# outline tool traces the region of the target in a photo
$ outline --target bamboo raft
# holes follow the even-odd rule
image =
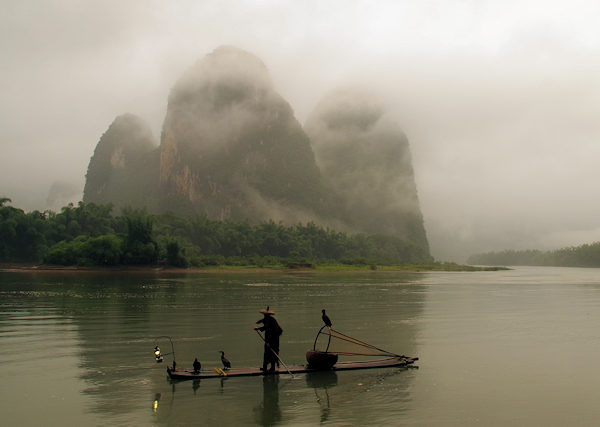
[[[339,362],[329,369],[319,369],[313,368],[308,365],[288,365],[286,369],[280,367],[271,372],[267,372],[266,375],[299,374],[318,372],[335,372],[339,371],[384,368],[395,367],[406,367],[412,365],[419,357],[410,357],[402,356],[368,361],[359,361]],[[192,370],[184,369],[178,369],[174,370],[168,365],[167,372],[171,379],[182,380],[193,380],[215,378],[261,376],[266,374],[259,368],[232,368],[228,370],[224,370],[216,368],[212,369],[203,369],[196,373]]]

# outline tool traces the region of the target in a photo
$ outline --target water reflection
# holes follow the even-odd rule
[[[254,408],[255,419],[257,423],[263,426],[273,426],[280,422],[282,418],[282,414],[279,405],[279,375],[268,375],[263,377],[262,381],[263,387],[263,402]]]
[[[338,378],[336,373],[332,371],[323,371],[325,372],[309,373],[306,376],[306,384],[314,389],[317,404],[319,405],[321,413],[320,418],[320,422],[325,423],[329,418],[331,407],[330,397],[328,389],[337,385]]]
[[[293,425],[572,425],[575,418],[582,425],[596,425],[600,415],[597,403],[600,374],[596,368],[600,345],[597,327],[600,322],[599,269],[545,269],[517,269],[509,272],[346,275],[260,275],[166,277],[134,275],[24,274],[0,274],[0,412],[5,425],[82,425],[153,425],[157,426],[278,424]],[[319,311],[325,307],[339,330],[385,349],[422,357],[421,370],[384,369],[338,372],[336,378],[299,376],[295,381],[281,376],[274,388],[261,377],[169,382],[164,364],[156,364],[152,352],[154,336],[172,335],[181,364],[189,368],[196,355],[206,368],[221,366],[217,351],[223,349],[236,366],[260,367],[263,347],[249,327],[256,321],[257,309],[269,304],[274,307],[284,330],[281,343],[283,361],[289,364],[304,363],[304,354],[312,345],[315,333],[322,324]],[[469,354],[468,367],[450,362],[464,359]],[[573,352],[577,352],[578,364],[569,363]],[[506,353],[519,363],[506,363]]]
[[[158,408],[161,396],[161,393],[156,393],[154,399],[152,406],[152,409],[154,413],[157,413]]]
[[[329,419],[333,406],[331,393],[338,383],[336,373],[326,372],[308,376],[305,381],[290,381],[274,376],[245,379],[224,379],[175,383],[166,380],[165,364],[156,364],[152,352],[156,336],[167,335],[173,338],[179,361],[192,360],[196,355],[205,368],[220,366],[217,350],[224,349],[237,366],[259,366],[263,347],[251,330],[257,311],[268,303],[277,308],[284,332],[282,339],[282,356],[287,364],[305,363],[303,354],[311,347],[315,332],[321,325],[321,309],[325,306],[342,328],[385,348],[412,355],[416,353],[415,337],[418,323],[410,320],[420,317],[425,294],[419,282],[421,275],[269,275],[262,277],[256,275],[167,277],[136,275],[39,275],[20,275],[13,284],[11,307],[17,302],[30,307],[50,307],[72,325],[78,341],[72,346],[78,357],[77,370],[61,372],[64,377],[71,375],[83,383],[83,395],[88,397],[87,411],[118,423],[138,424],[150,421],[162,424],[198,424],[248,423],[248,413],[255,422],[264,425],[298,421],[296,407],[303,407],[307,414],[313,413],[314,422]],[[377,408],[369,408],[364,413],[373,413]],[[351,396],[342,386],[341,394]],[[349,400],[337,399],[343,405]],[[262,400],[255,399],[262,392]]]

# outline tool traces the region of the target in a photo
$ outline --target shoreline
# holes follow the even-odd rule
[[[61,266],[30,264],[0,264],[0,273],[6,272],[15,273],[91,273],[95,274],[104,273],[140,273],[163,274],[196,274],[219,273],[247,273],[258,272],[262,273],[271,272],[286,272],[289,270],[283,269],[251,268],[230,269],[224,268],[209,269],[195,268],[185,268],[150,266],[126,266],[104,267],[92,266],[94,267],[78,266]],[[311,271],[310,269],[300,271]]]
[[[102,267],[94,266],[90,267],[84,266],[59,266],[38,264],[0,263],[0,273],[45,273],[100,274],[126,273],[137,274],[221,274],[232,274],[241,273],[245,274],[258,273],[265,274],[336,273],[395,273],[399,272],[414,273],[419,273],[440,271],[451,272],[494,271],[507,270],[507,267],[490,267],[456,266],[452,268],[434,268],[426,266],[411,265],[406,267],[400,266],[379,266],[374,270],[368,267],[326,266],[314,268],[287,268],[275,267],[271,268],[247,266],[237,267],[220,266],[212,268],[201,268],[197,267],[185,268],[158,266],[126,266]]]
[[[413,273],[422,272],[425,270],[391,269],[381,269],[375,270],[355,268],[356,269],[325,269],[303,268],[287,268],[241,267],[229,268],[225,267],[207,268],[199,268],[195,267],[187,268],[144,266],[93,267],[77,266],[59,266],[37,265],[13,264],[0,264],[0,273],[61,273],[84,274],[111,274],[115,273],[136,274],[189,274],[193,275],[200,274],[249,274],[256,273],[267,274],[276,273],[280,274],[323,273],[371,273],[394,272],[409,272]]]

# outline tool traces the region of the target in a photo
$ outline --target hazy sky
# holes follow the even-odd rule
[[[89,159],[100,136],[117,115],[131,111],[149,122],[158,139],[165,112],[168,92],[180,74],[220,44],[236,45],[259,56],[268,68],[279,92],[288,100],[302,123],[323,94],[341,86],[361,86],[378,92],[394,111],[410,139],[419,196],[434,257],[462,261],[469,253],[507,248],[554,248],[600,240],[600,43],[600,2],[590,1],[323,1],[78,1],[72,0],[4,1],[0,18],[0,195],[10,196],[18,207],[43,209],[50,185],[55,182],[73,183],[82,190]]]

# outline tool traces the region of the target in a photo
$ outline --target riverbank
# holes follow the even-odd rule
[[[508,268],[497,266],[487,267],[463,265],[452,263],[442,263],[395,265],[355,265],[337,264],[317,265],[310,267],[288,267],[280,265],[268,267],[246,266],[230,266],[226,265],[202,267],[180,268],[168,266],[117,266],[103,267],[95,266],[91,267],[85,266],[62,266],[38,264],[16,263],[0,263],[0,272],[23,273],[133,273],[156,274],[203,274],[234,273],[328,273],[360,273],[407,272],[450,271],[493,271],[508,270]]]

